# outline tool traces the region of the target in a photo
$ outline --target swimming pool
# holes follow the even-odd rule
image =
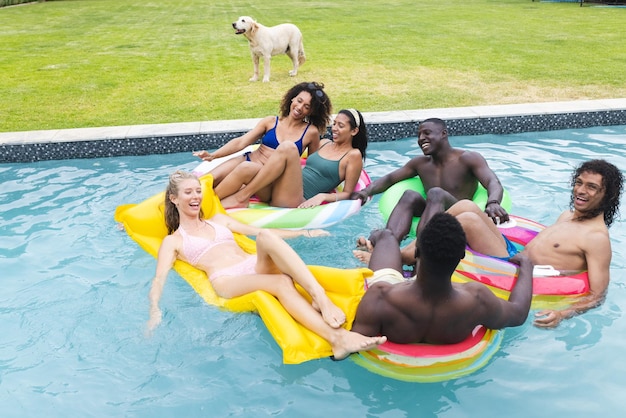
[[[0,165],[0,265],[2,289],[0,293],[0,403],[3,417],[34,416],[44,411],[48,417],[87,416],[166,417],[278,416],[301,417],[326,415],[350,417],[457,416],[587,416],[593,414],[613,416],[626,406],[622,393],[626,383],[626,362],[621,361],[626,324],[622,310],[626,300],[624,243],[626,239],[624,221],[618,219],[610,230],[613,244],[612,278],[607,299],[603,306],[568,321],[555,330],[541,330],[531,326],[531,317],[523,326],[506,330],[501,348],[487,366],[472,375],[442,383],[420,384],[395,381],[371,373],[348,360],[336,363],[326,359],[295,365],[282,365],[280,350],[257,315],[229,313],[207,305],[175,272],[170,275],[161,304],[165,316],[162,324],[150,339],[142,334],[148,311],[147,296],[156,261],[137,246],[113,221],[113,212],[119,204],[139,202],[164,188],[168,173],[179,167],[191,170],[198,164],[187,153],[181,154]],[[499,136],[451,137],[452,145],[482,152],[509,191],[513,201],[514,214],[551,224],[569,202],[569,175],[576,164],[588,158],[606,158],[622,169],[626,168],[626,126]],[[350,267],[359,265],[351,254],[355,238],[383,224],[375,201],[362,209],[361,214],[331,228],[332,236],[314,241],[299,238],[290,242],[308,263]],[[375,179],[421,152],[413,139],[370,144],[366,171]]]

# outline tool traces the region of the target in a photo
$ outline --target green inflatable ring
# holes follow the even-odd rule
[[[378,202],[378,207],[386,222],[397,203],[406,190],[411,190],[419,192],[426,199],[426,194],[421,179],[417,177],[403,180],[393,185],[382,194]],[[479,183],[476,191],[472,199],[480,208],[484,210],[488,197],[487,190]],[[511,209],[511,203],[510,196],[505,188],[501,205],[509,213]],[[409,236],[414,238],[419,218],[414,216]]]

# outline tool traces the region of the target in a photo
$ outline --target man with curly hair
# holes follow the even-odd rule
[[[542,231],[526,247],[524,252],[537,264],[547,264],[563,270],[588,270],[590,292],[586,297],[566,309],[560,310],[544,310],[537,313],[535,323],[538,327],[556,327],[562,320],[575,316],[601,304],[604,300],[610,277],[610,267],[612,252],[608,228],[612,225],[614,218],[618,215],[624,180],[621,171],[614,165],[604,160],[597,159],[584,162],[574,171],[571,179],[572,193],[570,200],[570,209],[563,212],[554,224]]]
[[[532,297],[532,274],[533,266],[528,257],[522,254],[515,255],[511,260],[519,265],[518,277],[508,301],[498,298],[484,285],[478,282],[452,283],[451,278],[453,272],[465,253],[466,237],[460,222],[452,215],[441,212],[434,215],[423,228],[418,237],[420,262],[417,268],[417,277],[413,280],[404,280],[402,273],[402,256],[399,244],[392,231],[388,229],[374,231],[369,238],[373,246],[369,267],[376,272],[368,281],[368,288],[358,307],[352,331],[369,336],[386,335],[389,341],[397,343],[416,343],[447,344],[457,343],[467,338],[478,324],[491,329],[497,329],[522,325],[527,318]]]
[[[601,304],[605,297],[610,277],[610,267],[612,252],[608,229],[619,212],[619,206],[623,188],[623,175],[617,167],[604,160],[596,159],[581,163],[574,171],[571,178],[572,193],[570,200],[570,208],[561,213],[556,222],[543,230],[527,244],[523,252],[535,265],[549,265],[560,271],[570,271],[587,270],[590,288],[589,293],[566,309],[560,310],[543,310],[537,313],[534,324],[539,327],[549,328],[557,326],[562,320],[575,316]],[[475,250],[484,254],[505,258],[509,257],[512,253],[508,252],[505,240],[489,219],[470,201],[461,201],[451,207],[448,212],[456,217],[463,226],[469,246]]]

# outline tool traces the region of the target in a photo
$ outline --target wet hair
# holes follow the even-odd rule
[[[187,179],[194,179],[200,184],[199,180],[194,174],[180,170],[177,170],[169,176],[169,181],[165,191],[164,206],[165,221],[168,232],[170,235],[178,229],[180,222],[180,216],[177,208],[170,198],[172,196],[177,196],[179,192],[180,184]],[[199,217],[202,219],[204,216],[202,209],[200,209]]]
[[[466,235],[459,221],[453,216],[445,212],[441,212],[434,215],[419,234],[419,249],[421,256],[421,260],[426,261],[432,266],[437,266],[443,269],[453,271],[465,254],[466,242]]]
[[[330,118],[332,110],[332,105],[330,99],[323,89],[324,87],[323,83],[311,82],[302,82],[292,87],[283,97],[280,108],[281,116],[285,117],[289,115],[292,100],[303,91],[310,93],[311,97],[311,111],[308,118],[312,125],[315,125],[322,136],[326,132],[330,122]]]
[[[351,128],[354,129],[358,127],[358,133],[352,137],[352,147],[358,149],[361,153],[363,161],[366,157],[366,149],[368,145],[368,141],[367,130],[362,114],[358,110],[352,109],[350,110],[346,109],[342,109],[337,113],[345,115],[349,119]],[[351,110],[355,111],[359,118],[358,124],[354,115]]]
[[[602,159],[595,159],[581,163],[572,174],[571,182],[572,192],[570,199],[570,208],[573,209],[575,196],[573,190],[576,180],[582,173],[587,172],[595,174],[600,174],[602,177],[602,186],[605,190],[605,194],[599,206],[579,219],[591,219],[603,212],[604,222],[609,228],[618,214],[619,216],[619,208],[623,187],[624,178],[620,170],[614,165]]]

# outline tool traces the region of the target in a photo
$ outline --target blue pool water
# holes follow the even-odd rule
[[[86,416],[145,417],[257,417],[268,416],[305,417],[329,416],[358,417],[584,416],[595,415],[614,416],[625,408],[626,362],[621,359],[625,347],[626,321],[623,312],[626,300],[624,241],[626,230],[620,218],[611,229],[613,251],[612,278],[607,299],[603,306],[570,320],[554,330],[537,330],[529,320],[522,326],[506,330],[501,349],[485,367],[472,375],[441,383],[421,384],[396,381],[373,374],[348,360],[339,363],[324,359],[297,365],[282,365],[280,350],[256,314],[235,314],[209,306],[175,273],[171,273],[161,302],[165,320],[150,339],[142,334],[148,311],[147,295],[156,262],[115,225],[112,214],[119,204],[138,202],[162,190],[169,173],[177,168],[193,169],[197,164],[189,154],[166,155],[0,165],[0,385],[0,417],[36,416],[42,412],[48,417]],[[511,194],[514,214],[551,224],[569,202],[569,176],[574,166],[588,158],[605,158],[626,170],[626,126],[501,136],[451,137],[453,145],[478,151],[485,156]],[[330,229],[333,236],[316,240],[297,239],[290,242],[308,263],[352,267],[359,265],[350,253],[356,238],[383,224],[374,199],[358,215]],[[421,153],[413,139],[387,143],[372,143],[368,152],[367,171],[375,179]]]

